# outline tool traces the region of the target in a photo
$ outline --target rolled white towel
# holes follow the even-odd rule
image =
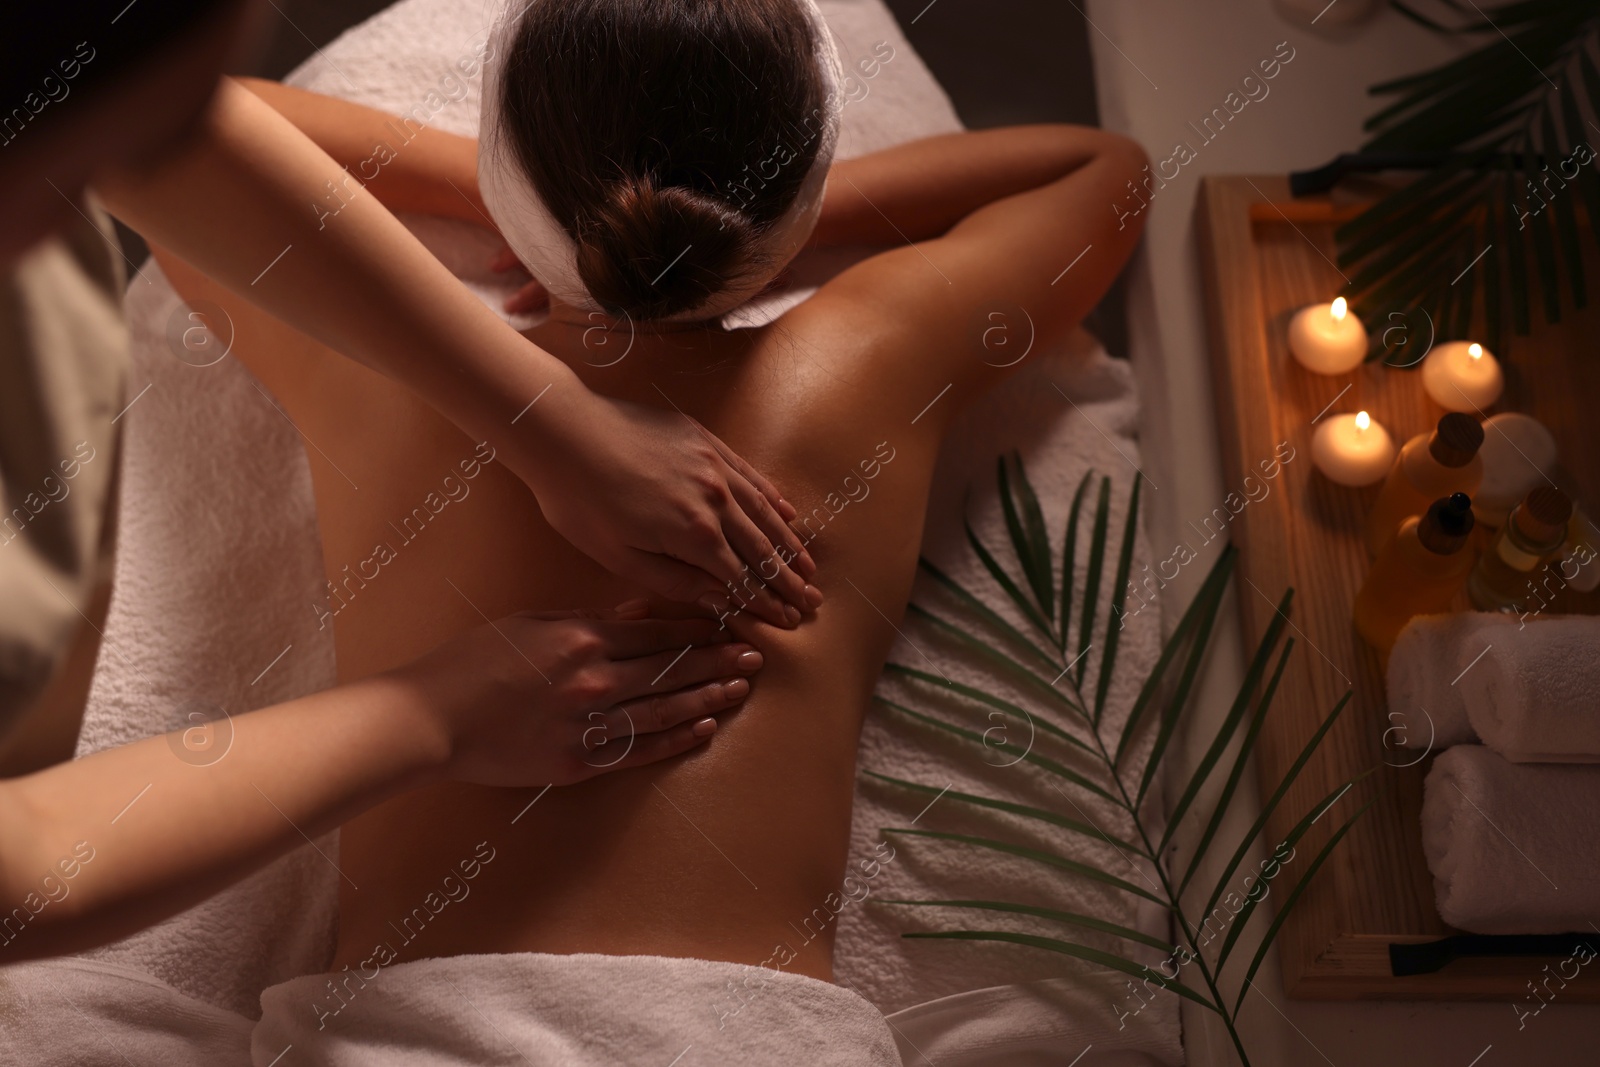
[[[1568,616],[1531,621],[1528,625],[1496,629],[1491,636],[1491,645],[1459,687],[1472,728],[1484,743],[1506,759],[1516,762],[1565,762],[1600,763],[1600,617]]]
[[[1384,747],[1439,750],[1457,744],[1475,743],[1478,739],[1469,721],[1460,686],[1452,684],[1468,661],[1462,655],[1475,656],[1487,642],[1477,638],[1481,627],[1497,627],[1509,620],[1497,614],[1471,612],[1417,616],[1401,630],[1387,665],[1386,687],[1389,713]]]
[[[1421,821],[1423,849],[1434,880],[1438,912],[1448,924],[1470,932],[1488,934],[1527,934],[1587,931],[1600,921],[1600,850],[1592,845],[1600,824],[1600,766],[1531,766],[1510,763],[1483,746],[1461,745],[1439,754],[1425,782]]]

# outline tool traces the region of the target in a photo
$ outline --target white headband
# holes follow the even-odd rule
[[[503,122],[502,83],[506,55],[529,2],[513,0],[503,8],[491,32],[485,64],[480,121],[478,171],[480,191],[490,215],[511,249],[554,298],[584,311],[602,310],[582,282],[576,264],[576,245],[566,228],[551,213],[518,160]],[[843,101],[843,72],[836,45],[815,0],[795,0],[810,22],[824,88],[824,106],[816,156],[790,209],[762,234],[754,259],[767,267],[765,271],[736,280],[695,307],[668,317],[666,321],[711,319],[732,310],[760,292],[807,242],[819,216],[826,178],[837,141]],[[535,3],[562,0],[531,0]]]

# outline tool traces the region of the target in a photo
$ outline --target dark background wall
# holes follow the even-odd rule
[[[965,124],[975,128],[1022,123],[1063,122],[1097,125],[1098,117],[1088,39],[1091,30],[1075,0],[886,0],[908,37],[948,93]],[[253,72],[268,77],[281,77],[344,30],[388,6],[388,0],[273,0],[277,13],[269,13],[270,38]],[[1088,322],[1115,355],[1126,354],[1120,282]]]

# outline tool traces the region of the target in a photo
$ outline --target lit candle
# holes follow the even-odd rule
[[[1294,314],[1289,326],[1288,337],[1291,352],[1299,363],[1314,373],[1330,375],[1343,373],[1356,367],[1364,360],[1368,347],[1368,336],[1360,320],[1349,313],[1346,298],[1338,297],[1330,304],[1311,305]]]
[[[1503,375],[1494,355],[1478,343],[1448,342],[1434,347],[1422,363],[1422,377],[1425,390],[1434,401],[1449,411],[1478,413],[1494,404],[1503,391]]]
[[[1330,417],[1317,428],[1312,441],[1312,458],[1315,465],[1331,480],[1342,485],[1357,487],[1372,484],[1385,477],[1391,468],[1395,454],[1394,444],[1388,432],[1364,410],[1354,415],[1342,414]]]

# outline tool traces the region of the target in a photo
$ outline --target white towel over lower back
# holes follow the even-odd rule
[[[1600,925],[1600,850],[1595,843],[1600,831],[1600,766],[1514,764],[1482,746],[1464,745],[1451,748],[1437,758],[1426,780],[1421,817],[1422,844],[1434,882],[1439,913],[1448,924],[1474,933],[1511,934],[1586,932]]]
[[[291,1047],[294,1067],[478,1067],[492,1063],[530,1067],[659,1067],[719,1064],[747,1067],[900,1067],[901,1060],[884,1016],[860,996],[824,981],[761,967],[666,957],[522,953],[429,959],[340,975],[336,990],[326,976],[310,976],[272,987],[262,995],[263,1016],[252,1037],[252,1064],[264,1067]]]

